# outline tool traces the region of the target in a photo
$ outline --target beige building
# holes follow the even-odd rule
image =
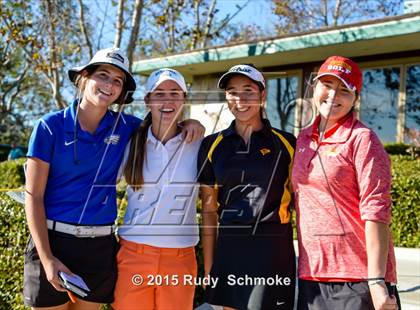
[[[232,118],[224,102],[224,94],[217,89],[217,79],[232,65],[243,63],[253,63],[263,71],[267,81],[267,114],[273,126],[296,133],[309,124],[316,112],[311,105],[311,86],[313,76],[324,59],[332,55],[341,55],[350,57],[360,64],[363,71],[364,80],[362,93],[359,104],[359,118],[375,131],[384,142],[398,142],[419,143],[420,119],[420,12],[400,16],[295,34],[256,41],[215,47],[137,61],[132,69],[136,74],[147,75],[154,70],[164,67],[171,67],[181,72],[190,84],[190,117],[198,119],[206,125],[209,133],[226,127]]]

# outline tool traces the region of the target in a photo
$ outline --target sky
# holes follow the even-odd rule
[[[92,36],[94,39],[93,43],[95,52],[99,48],[111,47],[113,45],[115,34],[115,17],[117,10],[117,6],[113,6],[111,0],[87,0],[83,2],[88,8],[87,12],[85,12],[85,16],[98,16],[99,19],[103,19],[105,13],[107,17],[107,22],[103,25],[104,29],[102,38],[99,37],[99,33],[102,25],[97,23],[95,29],[96,34]],[[256,21],[261,28],[269,30],[275,22],[275,18],[271,13],[272,9],[271,8],[272,0],[250,0],[248,4],[231,22],[234,23],[250,24]],[[237,5],[241,6],[248,2],[247,0],[217,0],[217,6],[220,16],[224,16],[228,14],[234,14],[237,10]],[[66,84],[63,90],[63,94],[67,101],[70,102],[74,95],[74,88]],[[95,15],[91,14],[95,11]],[[129,32],[125,32],[126,36]],[[121,46],[125,46],[124,42]],[[125,36],[123,39],[127,39]]]
[[[232,21],[232,23],[252,24],[256,21],[261,28],[269,31],[269,30],[275,22],[275,17],[272,13],[271,4],[272,6],[272,0],[250,0],[248,4]],[[113,44],[115,33],[115,18],[117,6],[111,6],[112,0],[88,0],[84,2],[88,8],[88,12],[84,14],[86,15],[95,11],[101,20],[105,11],[110,22],[104,25],[104,36],[101,40],[101,49]],[[234,14],[237,10],[236,5],[243,5],[249,1],[245,0],[218,0],[216,8],[219,9],[219,16],[224,16],[228,14]],[[101,25],[97,24],[96,32],[99,32]],[[95,41],[93,45],[97,45]]]

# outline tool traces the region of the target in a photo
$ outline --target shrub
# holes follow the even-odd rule
[[[395,246],[404,247],[420,247],[420,235],[419,230],[420,208],[420,159],[414,159],[410,156],[396,155],[391,155],[392,165],[392,169],[393,181],[391,190],[391,194],[393,202],[392,217],[393,215],[391,227]]]
[[[409,147],[410,146],[403,143],[386,143],[385,142],[384,147],[388,154],[393,155],[408,155],[408,153],[407,151]]]
[[[4,161],[8,159],[7,158],[11,148],[9,145],[4,144],[0,144],[0,161]]]
[[[0,189],[15,189],[20,187],[25,183],[25,178],[23,166],[25,159],[21,157],[21,159],[6,161],[0,163],[0,175],[2,176],[0,180]]]
[[[16,189],[23,185],[24,181],[23,165],[24,159],[9,161],[0,163],[0,175],[2,175],[0,182],[0,187],[2,190],[0,193],[0,310],[13,309],[24,309],[22,296],[23,280],[23,256],[28,232],[25,219],[24,207],[10,198],[3,192],[6,189]]]

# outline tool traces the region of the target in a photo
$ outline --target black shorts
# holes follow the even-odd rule
[[[348,310],[374,310],[374,308],[367,282],[320,282],[303,280],[299,279],[298,284],[298,310],[333,310],[337,309]],[[389,294],[396,297],[398,308],[401,309],[400,299],[396,287],[386,283],[388,288]]]
[[[237,309],[255,310],[260,309],[293,309],[294,304],[296,263],[292,237],[292,228],[290,224],[283,225],[279,224],[260,224],[255,235],[250,230],[242,228],[235,228],[219,229],[215,255],[210,275],[214,279],[218,279],[216,287],[206,286],[205,301],[211,304],[230,307]]]
[[[90,238],[81,238],[67,234],[48,230],[49,240],[52,253],[58,259],[74,273],[82,277],[91,291],[87,297],[81,299],[92,302],[101,303],[109,303],[113,302],[113,293],[117,277],[116,254],[118,250],[118,243],[114,235]],[[32,238],[30,235],[28,241],[25,251],[24,264],[24,287],[23,294],[25,305],[33,307],[50,307],[64,304],[69,301],[68,293],[57,291],[48,281]]]

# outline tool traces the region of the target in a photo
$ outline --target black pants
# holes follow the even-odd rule
[[[299,279],[298,284],[298,310],[333,310],[337,309],[344,310],[374,310],[374,308],[367,282],[326,282],[308,281]],[[401,309],[400,299],[396,287],[386,283],[387,285],[389,294],[395,296],[399,309]]]

